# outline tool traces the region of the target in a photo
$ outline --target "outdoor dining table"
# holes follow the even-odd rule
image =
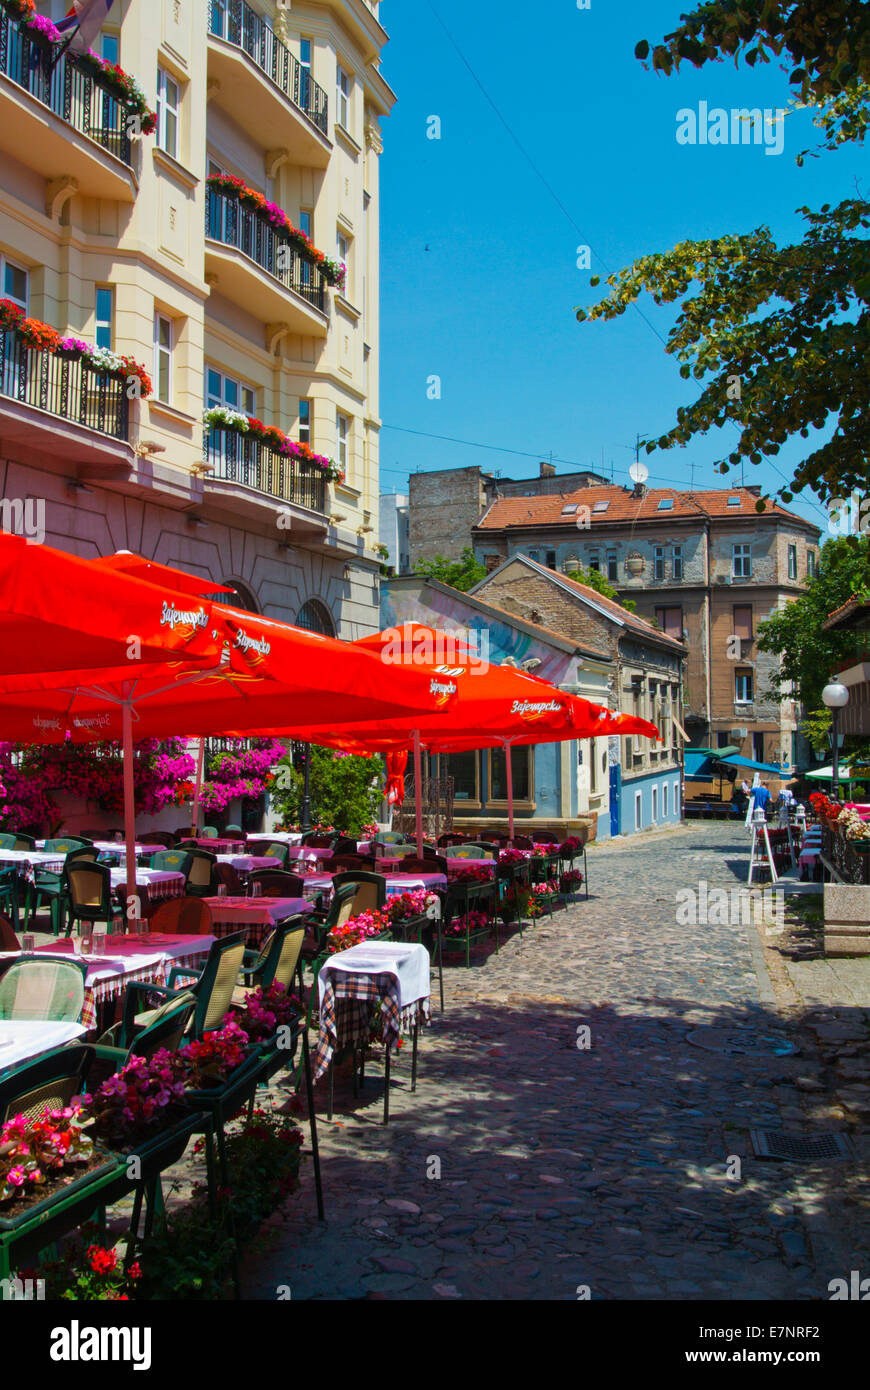
[[[267,834],[263,832],[252,832],[247,835],[248,840],[262,841],[267,838],[270,842],[279,843],[284,843],[291,846],[297,846],[301,843],[302,833],[298,832],[274,831]]]
[[[288,858],[292,860],[304,859],[312,862],[332,858],[334,851],[327,847],[322,848],[300,845],[288,847]]]
[[[46,852],[35,850],[19,850],[5,849],[0,852],[0,868],[17,868],[24,876],[36,868],[40,868],[59,873],[63,871],[66,855],[55,852]]]
[[[138,868],[136,878],[136,895],[139,900],[139,909],[134,915],[139,918],[148,918],[157,903],[167,899],[185,896],[186,878],[184,874],[177,871],[154,870],[145,868]],[[126,867],[119,867],[110,870],[112,892],[126,909],[127,899],[133,894],[128,893]]]
[[[84,1035],[88,1029],[80,1023],[63,1021],[21,1020],[0,1021],[0,1076],[24,1063],[35,1059]]]
[[[215,896],[204,899],[212,913],[212,928],[216,936],[223,937],[238,931],[247,930],[247,944],[258,949],[276,925],[290,917],[302,913],[307,914],[313,910],[313,904],[304,898]]]
[[[216,855],[217,862],[230,865],[241,873],[247,873],[255,870],[275,868],[279,868],[281,861],[277,856],[257,856],[242,854],[225,853]]]
[[[219,856],[240,853],[244,853],[247,844],[243,839],[237,838],[230,839],[202,837],[191,840],[194,844]]]
[[[402,1033],[411,1033],[413,1041],[411,1091],[416,1091],[417,1052],[419,1025],[428,1021],[430,1009],[430,964],[428,951],[423,945],[369,940],[328,959],[319,972],[320,1024],[313,1079],[318,1080],[328,1069],[330,1074],[328,1118],[332,1119],[333,1075],[331,1065],[335,1050],[347,1047],[364,1049],[374,1031],[385,1048],[384,1125],[389,1121],[390,1056]]]
[[[423,889],[434,891],[447,887],[447,876],[439,872],[430,873],[414,872],[409,874],[391,873],[386,876],[387,896],[394,896]],[[331,896],[333,875],[321,873],[303,875],[303,891],[307,897]]]
[[[118,998],[132,981],[165,984],[167,965],[175,965],[207,954],[215,936],[178,936],[148,933],[135,936],[105,934],[105,951],[100,953],[78,954],[76,941],[65,939],[37,948],[36,954],[81,959],[88,964],[81,1021],[83,1031],[89,1031],[97,1026],[97,1005]],[[0,958],[7,959],[21,953],[0,953]]]
[[[102,854],[118,854],[124,856],[126,847],[122,841],[112,840],[99,841],[95,840],[92,846]],[[135,848],[136,855],[144,855],[153,853],[160,846],[145,845],[136,843]],[[45,840],[37,840],[36,845],[39,852],[44,849]]]

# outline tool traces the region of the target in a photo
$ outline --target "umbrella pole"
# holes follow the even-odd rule
[[[125,700],[122,706],[123,772],[124,818],[126,846],[126,888],[125,919],[129,920],[128,904],[131,896],[136,900],[134,904],[135,916],[137,920],[142,916],[136,880],[134,764],[132,720],[132,706],[130,700]]]
[[[414,764],[415,798],[416,844],[418,858],[422,858],[423,854],[422,794],[422,766],[420,736],[419,731],[414,730]]]
[[[509,837],[512,843],[514,836],[514,818],[513,795],[512,772],[512,755],[510,742],[506,740],[504,744],[506,763],[507,797],[508,799],[508,821]]]
[[[204,759],[205,737],[199,740],[199,748],[197,758],[194,799],[192,821],[193,838],[198,837],[199,829],[200,803],[204,770]]]

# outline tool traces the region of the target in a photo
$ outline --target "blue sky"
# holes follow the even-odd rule
[[[676,26],[683,0],[595,0],[583,11],[571,0],[547,0],[533,8],[516,0],[433,0],[435,8],[487,92],[566,210],[561,210],[512,140],[433,14],[430,0],[383,1],[380,15],[391,36],[382,70],[400,98],[385,126],[382,171],[381,489],[403,491],[410,471],[477,464],[510,477],[530,476],[551,451],[559,471],[590,466],[626,483],[636,433],[656,437],[674,422],[676,408],[694,399],[699,387],[683,380],[662,342],[675,312],[644,299],[640,305],[652,328],[633,310],[611,323],[577,324],[574,308],[596,301],[588,277],[619,269],[641,254],[668,249],[681,240],[745,231],[767,223],[778,241],[797,239],[804,223],[794,210],[854,196],[866,169],[866,153],[856,145],[795,165],[795,153],[818,142],[808,112],[787,117],[781,155],[766,154],[763,146],[678,145],[677,111],[689,107],[785,106],[788,76],[774,63],[753,71],[724,63],[666,78],[647,72],[632,54],[637,40],[656,40]],[[711,465],[731,448],[736,430],[714,431],[688,447],[645,456],[652,486],[724,486],[740,479],[739,469],[723,479]],[[770,465],[745,465],[745,481],[773,489],[783,481]],[[787,475],[812,442],[799,440],[783,448],[775,463]],[[792,506],[821,525],[821,505],[809,493]],[[427,437],[449,436],[534,455],[528,458]],[[577,269],[577,246],[592,247],[592,270]],[[427,119],[441,119],[441,140],[427,140]],[[441,400],[427,399],[429,377],[441,377]]]

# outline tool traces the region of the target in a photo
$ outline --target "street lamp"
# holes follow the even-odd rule
[[[838,724],[839,710],[848,704],[849,694],[848,688],[840,682],[831,682],[825,686],[822,692],[822,701],[832,712],[832,733],[833,755],[832,778],[832,799],[837,801],[839,792],[839,755]]]

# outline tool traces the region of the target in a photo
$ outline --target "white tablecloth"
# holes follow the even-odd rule
[[[31,850],[17,850],[3,849],[0,853],[0,868],[16,867],[26,871],[28,867],[40,868],[59,873],[64,869],[65,855],[54,852],[47,853]]]
[[[136,881],[139,886],[147,886],[149,900],[155,901],[177,896],[183,896],[185,877],[182,873],[175,871],[154,870],[137,867],[136,874]],[[127,873],[125,865],[110,869],[112,891],[127,883]]]
[[[22,1064],[84,1035],[86,1028],[79,1023],[65,1022],[22,1021],[1,1021],[0,1026],[0,1075]]]
[[[274,843],[284,843],[290,845],[299,845],[301,842],[301,832],[291,832],[278,831],[267,833],[261,832],[251,833],[246,836],[247,840],[262,841],[267,840]]]
[[[418,1000],[428,999],[430,991],[430,960],[428,951],[421,945],[406,945],[401,943],[373,941],[356,946],[335,955],[320,969],[318,980],[321,1001],[327,982],[333,975],[344,972],[376,976],[386,974],[394,976],[397,982],[399,1007],[404,1008]]]
[[[218,863],[229,864],[238,871],[247,872],[261,869],[280,868],[281,864],[280,859],[274,856],[257,856],[238,854],[218,854],[217,859]]]

